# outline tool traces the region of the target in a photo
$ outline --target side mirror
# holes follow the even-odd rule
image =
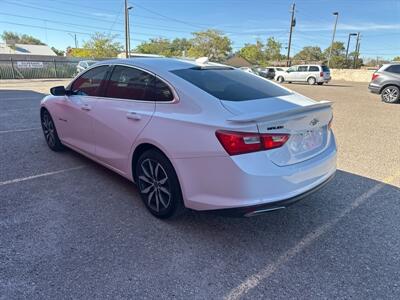
[[[53,87],[50,89],[50,93],[55,96],[62,96],[67,95],[67,92],[64,86],[55,86],[57,87]]]

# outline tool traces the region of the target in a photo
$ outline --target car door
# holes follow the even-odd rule
[[[301,82],[303,82],[307,80],[308,74],[308,66],[304,65],[300,66],[299,65],[296,74],[295,80]]]
[[[292,66],[294,67],[290,67],[286,72],[285,79],[285,81],[295,81],[296,79],[297,70],[297,66]]]
[[[152,96],[152,88],[155,78],[152,74],[143,70],[129,66],[116,65],[107,81],[106,91],[104,97],[98,99],[94,107],[94,137],[96,141],[96,157],[101,161],[121,173],[129,174],[130,170],[130,153],[132,145],[140,133],[149,122],[155,110],[155,101]]]
[[[93,134],[93,110],[94,104],[97,98],[101,94],[104,87],[104,82],[109,70],[109,66],[99,66],[86,71],[73,82],[71,84],[68,89],[72,95],[65,96],[64,100],[59,102],[58,117],[59,130],[60,130],[63,143],[74,147],[88,154],[93,155],[95,154],[95,140]]]

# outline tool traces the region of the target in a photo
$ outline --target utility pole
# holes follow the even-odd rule
[[[69,35],[74,39],[75,47],[75,48],[79,48],[78,47],[77,37],[75,33],[74,36],[72,33],[68,33],[68,35]]]
[[[358,54],[359,50],[360,36],[360,32],[358,32],[357,35],[356,43],[355,52],[353,64],[353,68],[355,69],[356,67],[356,63],[358,60],[359,52]]]
[[[127,0],[125,0],[124,12],[125,14],[125,56],[126,58],[130,57],[128,55],[129,48],[128,41],[128,30],[129,32],[128,23],[128,4]]]
[[[332,14],[336,16],[334,27],[332,39],[330,50],[329,52],[328,63],[327,62],[328,67],[330,66],[330,62],[332,53],[332,50],[334,42],[336,31],[337,24],[338,20],[339,14],[338,12],[335,12]]]
[[[345,56],[346,66],[348,62],[348,55],[350,40],[351,36],[355,36],[358,34],[356,33],[349,33],[347,46],[346,51],[346,58]]]
[[[296,24],[295,15],[295,3],[292,4],[291,15],[290,27],[289,40],[288,44],[287,61],[287,65],[289,68],[290,64],[290,58],[291,42],[292,38],[293,26],[294,28]]]
[[[131,51],[131,44],[130,27],[130,19],[129,10],[130,10],[134,7],[130,6],[128,6],[126,11],[127,17],[127,23],[128,39],[128,57],[130,57]]]

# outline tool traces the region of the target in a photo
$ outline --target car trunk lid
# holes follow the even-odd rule
[[[286,133],[290,134],[290,138],[282,147],[264,152],[272,162],[279,166],[285,166],[301,162],[311,158],[317,155],[326,149],[330,137],[328,127],[329,122],[332,118],[332,113],[331,102],[326,101],[320,102],[313,101],[305,97],[296,94],[294,95],[285,96],[274,98],[269,98],[246,101],[221,101],[224,107],[234,114],[228,121],[235,123],[242,123],[255,122],[260,133]]]

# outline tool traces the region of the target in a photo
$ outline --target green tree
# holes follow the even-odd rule
[[[349,65],[346,61],[345,54],[345,47],[343,42],[334,42],[333,44],[330,62],[330,67],[333,68],[345,68]],[[329,47],[324,50],[324,54],[328,59],[330,51],[331,47]]]
[[[4,41],[8,42],[12,41],[19,44],[42,45],[47,45],[35,37],[25,34],[21,34],[23,35],[14,32],[8,31],[3,31],[2,35],[1,33],[1,37]]]
[[[239,50],[239,55],[244,58],[251,63],[255,65],[265,66],[267,62],[266,57],[264,50],[264,46],[261,41],[257,41],[256,44],[245,44],[245,46]]]
[[[171,41],[167,39],[161,38],[156,38],[142,43],[136,47],[135,52],[147,54],[154,54],[166,56],[168,57],[173,56],[182,56],[184,52],[186,52],[191,46],[190,41],[184,38],[182,39],[177,38]]]
[[[51,47],[51,50],[55,53],[56,53],[57,56],[64,56],[65,51],[59,50],[54,47]]]
[[[400,56],[397,56],[392,59],[394,61],[399,61],[400,63]]]
[[[88,56],[95,58],[107,58],[116,57],[123,49],[122,45],[118,42],[115,41],[115,35],[107,35],[103,33],[94,33],[88,41],[83,42],[83,49],[85,54],[91,54]],[[74,56],[78,56],[77,54],[75,55],[71,54]]]
[[[305,47],[293,57],[295,61],[296,60],[315,61],[321,61],[325,58],[322,52],[320,47],[316,46],[307,46]]]
[[[267,60],[272,61],[278,61],[282,59],[283,57],[281,54],[281,52],[282,44],[275,39],[274,37],[269,37],[271,38],[268,38],[265,48],[265,52]]]
[[[232,49],[231,45],[232,41],[220,31],[211,29],[200,32],[193,32],[194,37],[191,41],[191,46],[188,52],[189,56],[197,57],[207,56],[210,60],[218,62],[225,60],[231,51]]]

